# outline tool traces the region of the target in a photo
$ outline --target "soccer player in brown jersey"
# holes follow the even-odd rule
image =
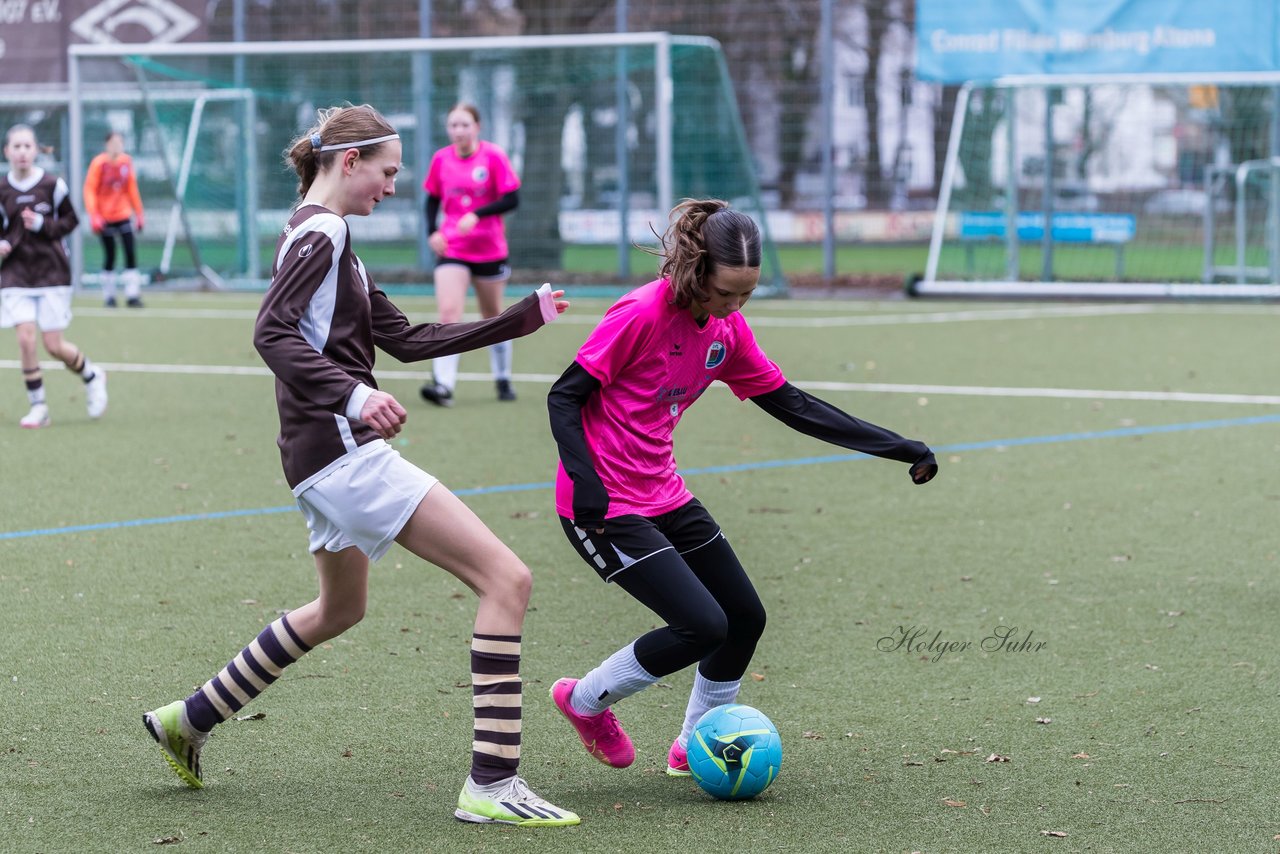
[[[394,542],[455,576],[480,596],[471,648],[474,724],[470,773],[459,796],[455,816],[465,821],[542,826],[578,825],[580,817],[537,796],[517,773],[520,758],[522,693],[519,669],[522,626],[531,587],[531,571],[463,503],[437,480],[406,460],[389,444],[406,423],[406,410],[373,380],[374,345],[404,362],[457,353],[531,333],[569,307],[547,284],[495,318],[467,323],[410,325],[404,314],[374,285],[353,249],[345,216],[368,216],[382,199],[393,194],[403,155],[399,135],[376,110],[366,105],[323,110],[317,125],[293,143],[286,155],[300,178],[300,200],[279,240],[270,284],[255,324],[254,346],[275,375],[280,424],[279,445],[286,479],[308,524],[319,580],[319,597],[275,620],[193,695],[144,715],[144,722],[178,775],[191,787],[201,787],[200,752],[210,730],[239,711],[310,649],[343,633],[362,619],[366,608],[369,568]]]
[[[25,428],[42,428],[51,423],[36,346],[38,328],[46,351],[84,379],[89,417],[97,419],[106,411],[108,400],[105,371],[93,365],[78,347],[63,337],[70,322],[72,289],[69,257],[64,238],[79,225],[65,181],[35,164],[39,149],[33,128],[19,123],[6,132],[4,150],[10,169],[4,180],[0,180],[0,328],[15,328],[30,410],[18,423]]]

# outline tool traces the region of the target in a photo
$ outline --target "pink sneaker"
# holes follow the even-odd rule
[[[562,678],[555,682],[550,693],[555,705],[574,727],[581,741],[591,755],[602,763],[617,768],[626,768],[634,762],[635,751],[631,740],[623,730],[611,709],[606,708],[602,713],[592,716],[585,716],[578,713],[571,706],[570,699],[578,679]]]
[[[690,770],[687,758],[687,751],[685,747],[681,746],[677,738],[673,743],[668,753],[666,775],[674,777],[683,777],[690,776]]]

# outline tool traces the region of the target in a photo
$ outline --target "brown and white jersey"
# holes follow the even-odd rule
[[[365,444],[382,440],[372,428],[355,418],[360,405],[377,386],[373,374],[375,345],[402,362],[415,361],[463,352],[529,334],[556,316],[549,285],[522,300],[497,317],[475,322],[446,324],[428,323],[413,325],[373,282],[352,249],[346,221],[320,205],[305,205],[294,212],[278,242],[271,281],[255,324],[254,345],[276,378],[276,396],[281,426],[278,441],[286,479],[296,496],[329,470],[332,465]]]
[[[0,183],[0,239],[7,240],[11,246],[10,254],[0,262],[0,287],[42,287],[71,285],[69,256],[64,237],[77,227],[79,221],[69,197],[68,187],[62,179],[37,167],[24,180],[18,181],[11,172]],[[43,216],[43,223],[38,231],[27,230],[21,212],[28,208]]]

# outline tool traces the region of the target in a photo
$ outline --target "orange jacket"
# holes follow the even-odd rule
[[[113,161],[106,152],[97,155],[91,162],[86,176],[83,193],[85,207],[95,231],[100,231],[103,223],[123,221],[135,215],[141,228],[144,214],[131,158],[128,154],[121,154]]]

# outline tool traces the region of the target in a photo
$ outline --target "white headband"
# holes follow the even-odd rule
[[[322,145],[319,134],[312,134],[311,141],[313,150],[319,152],[363,147],[401,138],[397,132],[385,136],[347,143],[341,143]]]

